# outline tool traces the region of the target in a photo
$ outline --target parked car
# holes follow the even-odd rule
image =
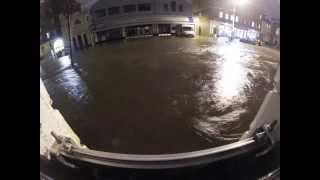
[[[182,29],[182,36],[190,37],[194,37],[195,35],[195,34],[194,30],[192,26],[183,26]]]

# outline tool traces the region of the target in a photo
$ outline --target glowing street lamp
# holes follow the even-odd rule
[[[248,3],[248,0],[234,0],[234,4],[240,5],[244,5]]]

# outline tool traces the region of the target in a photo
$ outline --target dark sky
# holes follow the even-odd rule
[[[265,13],[271,17],[276,18],[280,18],[280,0],[247,0],[251,3],[261,3],[261,6],[265,12]],[[98,0],[76,0],[78,1],[88,5],[90,5],[97,1]],[[199,0],[202,1],[213,1],[211,0]],[[198,0],[192,0],[195,1],[200,1]]]
[[[262,6],[266,8],[262,8],[266,11],[264,12],[271,17],[278,18],[280,18],[280,0],[262,0],[263,2]]]

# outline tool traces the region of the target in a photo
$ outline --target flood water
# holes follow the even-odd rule
[[[112,42],[86,50],[76,52],[73,57],[77,68],[70,67],[70,59],[66,57],[54,60],[48,59],[42,61],[40,69],[42,78],[56,108],[60,110],[62,114],[80,138],[83,144],[92,149],[120,153],[155,154],[185,152],[219,146],[237,141],[248,128],[256,114],[267,92],[273,88],[273,79],[279,60],[279,54],[271,50],[238,42],[227,43],[224,38],[218,40],[182,38],[152,38],[126,41]]]

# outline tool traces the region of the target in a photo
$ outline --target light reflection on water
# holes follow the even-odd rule
[[[242,54],[240,50],[239,44],[234,44],[230,45],[226,45],[219,48],[217,54],[222,57],[217,59],[218,63],[217,69],[217,75],[213,76],[218,79],[215,82],[215,87],[216,91],[214,91],[215,97],[217,97],[217,105],[227,106],[230,105],[236,101],[245,101],[245,97],[241,93],[245,84],[248,83],[247,74],[247,70],[242,64],[243,59],[241,58]]]
[[[241,43],[227,43],[223,41],[213,42],[200,42],[188,39],[177,39],[151,40],[143,41],[131,41],[125,44],[120,43],[91,49],[74,55],[79,65],[76,70],[71,67],[68,58],[63,58],[58,61],[50,61],[54,65],[42,67],[42,72],[47,71],[48,78],[45,83],[48,88],[49,93],[54,94],[52,98],[81,139],[84,144],[93,149],[115,152],[132,153],[163,153],[184,152],[218,146],[237,140],[248,127],[261,100],[267,91],[263,89],[269,82],[263,81],[274,77],[268,73],[271,68],[263,62],[264,55],[259,52],[253,52]],[[61,73],[49,73],[49,71],[58,71]]]
[[[66,67],[70,66],[71,65],[71,61],[70,56],[64,56],[60,58],[59,57],[58,62],[60,66],[65,68]]]
[[[244,65],[246,61],[250,61],[252,57],[246,57],[245,53],[241,51],[241,44],[237,43],[230,44],[223,42],[217,42],[220,46],[215,46],[207,51],[214,53],[219,56],[213,63],[209,63],[212,69],[211,80],[208,84],[212,87],[205,85],[200,93],[200,101],[202,105],[198,108],[205,114],[201,119],[196,119],[194,123],[194,128],[199,131],[200,131],[203,136],[210,136],[207,140],[212,138],[225,141],[234,141],[241,136],[241,133],[230,133],[230,128],[236,128],[241,115],[247,111],[241,105],[247,101],[247,97],[243,91],[247,85],[251,83],[247,76],[249,70]],[[213,102],[209,108],[205,107],[207,103],[202,102]],[[208,113],[214,109],[219,114]]]
[[[59,78],[60,84],[59,82],[59,87],[64,89],[67,93],[70,98],[77,102],[85,103],[87,98],[88,93],[88,89],[86,84],[85,83],[76,71],[72,69],[68,69],[62,73],[60,79]]]
[[[58,89],[60,90],[55,90],[50,92],[64,92],[68,97],[69,98],[76,103],[80,102],[82,103],[86,103],[89,99],[88,89],[86,84],[81,77],[78,72],[74,70],[75,69],[71,67],[71,61],[69,56],[64,56],[60,58],[55,60],[51,60],[55,63],[54,64],[58,70],[58,74],[54,78],[54,80],[57,86],[53,87]],[[50,63],[49,66],[51,65]]]

